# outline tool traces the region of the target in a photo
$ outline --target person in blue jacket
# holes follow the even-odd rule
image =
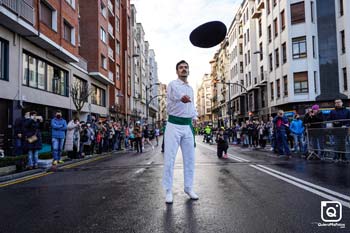
[[[56,113],[55,117],[51,120],[52,136],[52,140],[53,158],[53,165],[57,165],[57,163],[63,163],[63,160],[61,160],[61,155],[64,143],[66,131],[67,129],[67,124],[66,120],[62,118],[62,112],[58,110]]]
[[[300,147],[299,152],[301,153],[305,152],[303,151],[304,145],[304,133],[305,129],[302,120],[300,120],[300,116],[297,114],[295,114],[294,118],[290,125],[290,130],[293,136],[294,140],[294,152],[298,152],[298,146]]]

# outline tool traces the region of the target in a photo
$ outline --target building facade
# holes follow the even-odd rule
[[[231,92],[231,96],[224,95],[225,102],[230,102],[229,106],[233,121],[240,121],[250,118],[268,119],[269,115],[274,115],[278,109],[283,109],[289,117],[297,113],[303,115],[308,107],[316,103],[320,105],[321,109],[327,114],[330,108],[334,107],[333,102],[335,98],[348,99],[349,95],[348,89],[349,73],[349,54],[346,49],[349,45],[349,28],[347,10],[349,6],[348,2],[340,0],[317,1],[313,0],[245,0],[241,4],[233,19],[228,31],[227,37],[214,57],[212,63],[216,64],[211,74],[214,80],[223,73],[218,69],[218,55],[225,48],[230,57],[228,67]],[[213,86],[213,98],[215,102],[215,107],[220,108],[220,92],[216,82]],[[224,115],[226,111],[214,111],[218,120]],[[227,42],[228,46],[222,47]]]

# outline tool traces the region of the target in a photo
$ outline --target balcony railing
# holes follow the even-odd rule
[[[108,1],[108,8],[113,15],[114,13],[113,7],[114,9],[114,7],[111,1],[109,0]]]
[[[109,33],[113,38],[114,34],[113,35],[114,30],[113,27],[109,22],[108,27],[108,31]]]
[[[112,59],[114,59],[114,53],[113,49],[109,47],[108,50],[108,56]]]
[[[32,6],[23,0],[0,0],[0,5],[2,5],[12,11],[20,17],[27,21],[33,25],[34,25],[34,10],[33,6]]]

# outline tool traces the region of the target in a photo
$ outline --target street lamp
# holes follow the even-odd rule
[[[150,84],[150,86],[147,86],[146,84],[146,119],[148,122],[149,110],[149,105],[152,99],[153,100],[155,97],[160,96],[162,95],[157,95],[151,98],[151,99],[148,103],[148,91],[152,89],[153,86],[157,85],[161,85],[161,83],[153,83],[155,84]]]
[[[247,96],[245,97],[246,101],[246,109],[248,113],[248,90],[242,85],[238,83],[224,82],[226,81],[222,80],[221,81],[221,83],[229,86],[229,99],[228,104],[229,102],[229,106],[228,110],[229,108],[228,114],[229,112],[230,127],[232,126],[231,123],[232,119],[231,108],[231,85],[235,85],[241,87],[243,90],[244,88],[245,93],[243,93]],[[220,80],[216,80],[216,81],[220,81]]]

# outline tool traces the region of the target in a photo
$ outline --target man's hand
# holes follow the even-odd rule
[[[180,102],[187,103],[191,102],[191,100],[189,96],[186,95],[184,96],[180,99],[182,101]]]
[[[18,138],[22,138],[22,134],[17,134]]]

